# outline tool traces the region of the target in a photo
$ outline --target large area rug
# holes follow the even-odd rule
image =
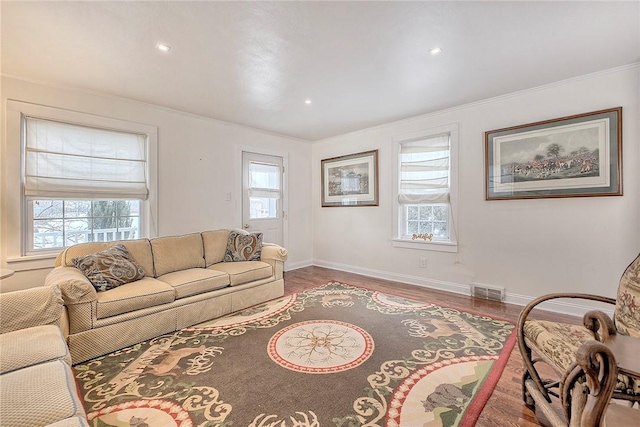
[[[514,345],[513,324],[508,321],[333,282],[304,292],[284,297],[210,322],[156,338],[74,367],[91,426],[99,427],[114,426],[131,427],[199,426],[218,427],[433,426],[472,426],[491,394]]]

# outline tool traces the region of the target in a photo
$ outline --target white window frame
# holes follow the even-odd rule
[[[32,247],[35,236],[33,232],[33,227],[27,227],[25,231],[26,235],[26,239],[23,240],[25,244],[24,251],[24,255],[28,256],[51,253],[53,252],[57,253],[69,246],[50,248],[44,248],[40,249]],[[33,213],[33,204],[35,200],[42,200],[38,198],[25,199],[26,208],[25,210],[26,218],[25,225],[32,224],[35,220]],[[85,201],[110,200],[108,201],[123,200],[139,200],[141,208],[146,201],[137,199],[102,198],[98,199],[80,199]],[[144,230],[142,225],[145,221],[143,215],[138,216],[141,226],[135,239],[146,237],[141,235],[143,230]],[[52,200],[56,200],[68,201],[72,199],[59,198],[58,198]],[[93,220],[95,216],[89,216],[84,218]],[[63,212],[63,218],[59,219],[65,220]]]
[[[458,217],[458,145],[459,136],[458,123],[446,125],[397,136],[393,138],[393,194],[392,237],[391,241],[393,247],[446,252],[458,252],[458,235],[457,231]],[[427,138],[448,133],[450,137],[450,203],[448,224],[449,240],[435,240],[431,241],[419,239],[413,240],[409,237],[404,235],[404,222],[406,222],[404,206],[398,203],[400,155],[400,147],[402,143],[422,138]]]
[[[27,240],[29,233],[27,201],[24,192],[22,176],[24,139],[23,124],[23,117],[28,116],[85,126],[147,135],[147,162],[149,185],[148,199],[141,202],[140,234],[145,237],[157,237],[158,202],[157,197],[158,179],[157,175],[158,151],[158,127],[116,119],[12,100],[7,100],[6,127],[7,131],[6,158],[13,161],[6,161],[5,207],[6,221],[7,262],[13,270],[20,271],[51,267],[51,259],[56,257],[60,250],[40,251],[36,254],[27,252]]]

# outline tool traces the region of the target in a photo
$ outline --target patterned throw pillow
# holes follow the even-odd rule
[[[142,279],[145,275],[144,269],[136,263],[124,245],[119,244],[102,251],[81,257],[73,258],[72,262],[91,282],[98,292],[109,290],[127,283]]]
[[[261,257],[262,242],[263,234],[261,233],[243,234],[236,231],[231,231],[228,238],[226,252],[223,260],[224,262],[245,261],[259,261]]]

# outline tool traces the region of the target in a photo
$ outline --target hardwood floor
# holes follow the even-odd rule
[[[360,286],[379,291],[392,293],[403,297],[429,301],[441,305],[446,305],[502,317],[515,323],[522,308],[521,306],[477,299],[466,296],[395,282],[319,267],[307,267],[285,273],[285,294],[298,292],[333,281],[337,281],[355,286]],[[535,414],[523,404],[521,386],[522,364],[521,356],[516,345],[501,377],[491,397],[477,422],[476,426],[547,426],[542,414]],[[536,318],[575,323],[582,323],[580,318],[540,311],[535,314]]]

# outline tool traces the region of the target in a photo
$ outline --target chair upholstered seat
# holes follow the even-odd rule
[[[583,343],[594,339],[593,334],[583,326],[540,320],[527,320],[524,325],[524,337],[528,345],[532,349],[560,374],[566,372],[574,363],[577,350]],[[616,390],[628,394],[640,395],[640,381],[623,374],[619,374]]]

